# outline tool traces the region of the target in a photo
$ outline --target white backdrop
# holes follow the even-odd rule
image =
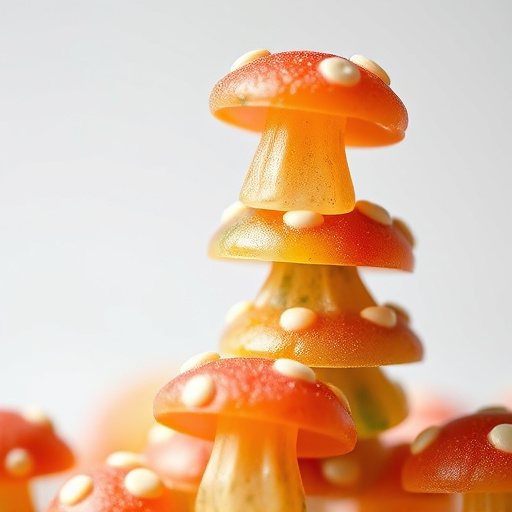
[[[389,369],[407,388],[430,387],[465,403],[470,408],[496,401],[512,391],[510,330],[511,325],[512,249],[510,238],[511,59],[510,10],[507,1],[309,1],[244,3],[231,0],[208,2],[131,1],[0,1],[0,340],[0,403],[3,407],[35,402],[50,412],[66,436],[79,443],[94,401],[117,383],[155,367],[174,370],[186,356],[216,347],[226,311],[236,300],[253,298],[265,278],[268,265],[209,261],[205,250],[223,209],[235,200],[259,138],[218,122],[208,112],[209,90],[241,53],[263,46],[272,51],[310,49],[350,56],[357,52],[376,60],[390,73],[393,88],[409,109],[410,125],[405,141],[391,148],[348,151],[357,197],[377,202],[409,223],[418,240],[415,273],[371,272],[365,280],[378,302],[396,301],[408,309],[427,350],[424,363]]]

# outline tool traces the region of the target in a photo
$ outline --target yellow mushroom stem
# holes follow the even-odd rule
[[[0,511],[17,512],[33,512],[34,508],[29,488],[29,485],[26,479],[20,480],[12,480],[0,482]]]
[[[217,433],[211,456],[198,491],[195,512],[305,512],[305,497],[298,467],[296,450],[297,428],[286,425],[276,425],[254,420],[229,417],[220,417],[218,421]]]
[[[512,511],[512,493],[503,492],[501,493],[486,493],[476,492],[474,493],[469,493],[463,494],[462,501],[462,512],[508,512]]]
[[[240,198],[243,203],[251,207],[283,211],[298,210],[308,210],[326,214],[343,214],[353,210],[355,203],[355,195],[346,157],[344,134],[346,119],[342,117],[317,113],[275,108],[269,108],[266,124],[258,147],[242,188]]]
[[[280,309],[285,309],[293,307],[306,307],[318,312],[358,312],[369,306],[374,306],[375,302],[365,287],[359,275],[356,267],[321,265],[315,265],[274,262],[267,280],[258,294],[255,303],[258,307],[271,306]]]

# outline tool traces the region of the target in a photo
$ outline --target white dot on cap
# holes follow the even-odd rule
[[[158,498],[163,494],[164,490],[163,484],[159,477],[152,471],[146,468],[137,468],[126,474],[124,481],[124,485],[127,491],[133,495],[140,498]]]
[[[181,365],[180,369],[180,373],[183,373],[192,369],[197,368],[201,366],[210,362],[215,361],[220,359],[220,355],[218,353],[211,351],[205,351],[207,352],[202,352],[193,356],[188,359]]]
[[[36,406],[31,405],[24,408],[21,412],[22,417],[27,421],[30,422],[51,427],[53,426],[51,420],[43,410]]]
[[[320,226],[324,223],[324,216],[321,214],[313,211],[303,210],[295,210],[286,212],[283,216],[283,220],[286,225],[292,228],[297,229],[305,229],[312,228]]]
[[[309,367],[297,361],[291,359],[282,358],[275,360],[273,365],[274,369],[279,373],[288,377],[303,380],[314,383],[316,380],[315,372]]]
[[[126,451],[118,451],[110,454],[106,459],[106,463],[108,466],[122,468],[130,468],[140,466],[142,465],[141,455],[134,452]]]
[[[6,470],[11,476],[20,477],[28,476],[34,468],[34,462],[32,456],[28,451],[22,448],[14,448],[7,453],[4,460],[4,466]]]
[[[337,485],[350,485],[356,483],[360,475],[360,466],[354,458],[349,456],[337,456],[339,457],[328,458],[321,461],[321,467],[324,478],[331,483]]]
[[[326,383],[326,384],[334,393],[343,404],[349,413],[350,411],[351,413],[351,408],[348,400],[346,396],[341,390],[340,388],[330,383]]]
[[[423,451],[432,443],[436,440],[441,430],[440,427],[433,426],[426,429],[419,434],[410,446],[410,450],[413,455],[417,455]]]
[[[148,433],[148,444],[155,444],[166,441],[174,437],[177,433],[176,431],[161,424],[157,423],[151,427]]]
[[[209,375],[198,375],[193,377],[187,382],[182,391],[181,398],[184,405],[190,408],[203,406],[208,404],[212,399],[215,393],[215,384]]]
[[[512,424],[503,423],[495,426],[488,434],[488,439],[491,444],[497,449],[504,452],[512,453]]]
[[[388,328],[392,328],[396,326],[397,322],[397,316],[394,310],[388,307],[384,306],[372,306],[364,309],[360,312],[360,316],[364,319],[369,321],[379,326]]]
[[[248,52],[237,58],[231,66],[230,71],[234,71],[242,67],[259,58],[265,57],[271,54],[271,52],[265,49],[259,49],[253,50]]]
[[[329,57],[321,61],[318,68],[321,74],[328,82],[340,85],[351,86],[357,84],[360,80],[360,72],[356,65],[345,59],[338,57]]]
[[[239,201],[232,204],[223,210],[221,217],[221,223],[225,223],[235,218],[244,211],[248,209],[248,207]]]
[[[495,405],[491,405],[484,407],[480,408],[475,412],[479,413],[483,413],[485,414],[494,413],[501,414],[506,413],[510,413],[509,409],[503,406]]]
[[[93,491],[93,481],[91,477],[87,475],[76,475],[66,482],[59,492],[58,497],[61,504],[68,505],[75,505],[87,497]]]
[[[380,206],[376,204],[369,201],[363,200],[358,200],[355,205],[355,208],[366,216],[378,223],[388,226],[392,225],[392,219],[390,215],[387,210]]]
[[[350,61],[366,69],[379,77],[382,81],[388,85],[390,85],[391,81],[389,76],[385,70],[382,67],[372,60],[364,56],[360,55],[353,55],[350,59]]]
[[[317,320],[317,314],[309,308],[301,307],[295,307],[285,310],[280,317],[280,326],[287,331],[300,331],[308,328]]]
[[[231,306],[231,307],[226,314],[225,320],[226,324],[230,324],[237,318],[241,315],[249,311],[254,308],[254,303],[251,301],[240,301]]]
[[[409,323],[411,319],[409,313],[402,307],[394,303],[385,303],[384,306],[393,310],[396,314],[400,318],[407,323]]]

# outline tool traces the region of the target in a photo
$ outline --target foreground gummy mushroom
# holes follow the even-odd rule
[[[294,51],[274,54],[259,51],[236,63],[234,70],[216,84],[210,97],[210,108],[217,118],[243,128],[262,132],[262,137],[239,197],[243,203],[253,207],[277,210],[311,210],[324,214],[338,214],[352,211],[355,202],[354,193],[345,153],[345,146],[375,146],[391,144],[402,140],[407,124],[407,113],[402,103],[389,87],[389,77],[368,59],[354,58],[354,62],[336,55],[307,51]]]
[[[295,361],[281,359],[276,361],[260,358],[230,358],[220,359],[196,366],[175,378],[160,391],[155,399],[154,410],[157,421],[173,429],[205,439],[215,440],[211,457],[198,492],[196,512],[254,512],[264,510],[268,512],[298,512],[304,510],[304,496],[296,457],[323,457],[342,454],[351,450],[355,443],[356,432],[342,395],[332,388],[317,381],[311,369]]]
[[[10,512],[30,512],[34,509],[29,488],[29,480],[35,477],[67,470],[74,464],[74,457],[68,446],[57,436],[49,419],[39,411],[29,410],[19,413],[14,411],[2,410],[0,414],[0,478],[0,510]]]
[[[404,486],[407,490],[416,492],[459,493],[463,495],[463,512],[507,512],[512,510],[512,412],[503,408],[490,408],[481,410],[475,414],[456,419],[441,427],[431,427],[421,432],[411,446],[411,454],[404,465],[402,476]]]

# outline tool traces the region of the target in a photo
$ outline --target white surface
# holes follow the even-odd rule
[[[408,309],[426,348],[426,362],[391,370],[407,386],[429,386],[478,406],[510,393],[512,250],[510,239],[511,49],[508,2],[370,1],[279,2],[266,0],[253,4],[223,0],[214,2],[122,1],[4,1],[0,2],[0,345],[0,403],[8,406],[36,402],[49,411],[67,437],[79,442],[86,412],[98,396],[127,375],[168,362],[173,369],[194,352],[215,349],[226,311],[236,300],[253,298],[267,274],[267,265],[209,261],[206,256],[207,241],[218,226],[222,209],[235,200],[259,138],[213,120],[208,111],[209,90],[241,53],[263,46],[272,51],[307,49],[337,53],[347,57],[358,52],[375,60],[391,75],[392,86],[410,111],[410,125],[405,141],[390,148],[347,152],[358,198],[375,201],[408,222],[418,239],[416,272],[412,274],[371,272],[365,281],[379,302],[396,301]]]

